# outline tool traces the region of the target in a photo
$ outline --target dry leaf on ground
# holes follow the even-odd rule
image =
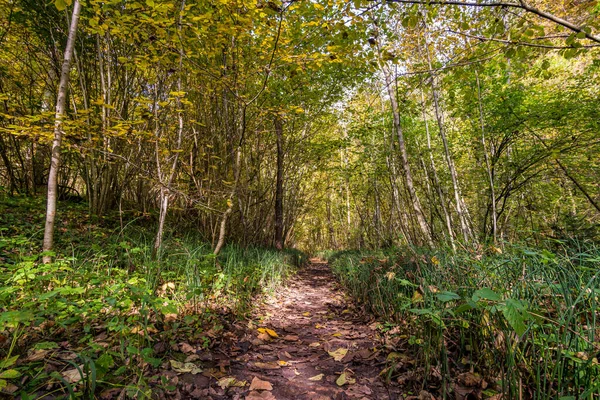
[[[317,375],[316,375],[310,378],[307,379],[310,381],[321,381],[323,379],[324,375],[325,374],[319,374]]]
[[[83,365],[79,365],[79,369],[75,368],[65,371],[61,372],[62,377],[69,383],[76,383],[82,380],[86,375],[83,371]]]
[[[217,383],[219,387],[223,388],[221,389],[226,389],[230,387],[243,387],[246,385],[246,381],[238,381],[236,378],[232,377],[224,377],[220,379],[219,379]]]
[[[174,360],[169,360],[171,365],[172,370],[178,373],[190,373],[194,375],[202,372],[202,369],[196,365],[190,362],[181,362]]]
[[[342,386],[346,384],[353,384],[357,381],[355,379],[351,378],[347,372],[344,372],[337,378],[336,383],[338,386]]]
[[[258,332],[261,333],[265,333],[269,335],[270,337],[274,338],[278,338],[278,334],[273,330],[268,328],[258,328]]]
[[[254,365],[255,366],[258,368],[263,369],[269,369],[267,370],[275,369],[279,369],[280,367],[280,365],[276,362],[255,362]]]
[[[328,354],[332,357],[333,357],[335,361],[341,361],[346,355],[348,351],[348,349],[344,348],[338,348],[337,350],[333,351],[329,351]]]
[[[250,385],[249,391],[258,390],[265,390],[269,391],[273,389],[272,385],[269,381],[264,381],[256,377],[254,377]]]
[[[247,395],[245,399],[248,400],[278,400],[273,396],[271,392],[267,391],[262,392],[252,391]]]

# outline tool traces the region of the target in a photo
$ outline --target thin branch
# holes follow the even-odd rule
[[[595,42],[600,43],[600,37],[593,34],[583,27],[572,23],[566,20],[544,11],[531,6],[522,1],[518,3],[506,2],[501,2],[479,3],[465,1],[443,0],[385,0],[389,3],[415,4],[434,5],[441,5],[452,6],[450,5],[473,7],[498,7],[523,9],[544,19],[548,20],[575,32],[584,34],[586,38]]]
[[[481,36],[469,34],[468,33],[451,30],[446,30],[447,32],[459,35],[466,37],[483,41],[489,41],[502,43],[511,45],[531,47],[539,48],[552,49],[575,49],[579,47],[569,46],[559,46],[539,44],[533,43],[508,40],[492,38]],[[587,48],[591,48],[600,47],[600,44],[593,44],[591,45],[584,45],[580,47]]]

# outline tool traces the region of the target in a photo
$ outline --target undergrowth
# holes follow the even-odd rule
[[[152,259],[153,229],[146,216],[131,217],[128,224],[110,224],[119,218],[95,219],[87,217],[85,205],[62,204],[57,230],[56,258],[52,264],[42,264],[39,250],[43,228],[42,199],[28,198],[5,198],[0,204],[0,350],[0,393],[18,394],[25,399],[46,395],[90,398],[97,390],[123,389],[130,398],[148,397],[162,386],[168,391],[167,383],[154,374],[167,360],[170,348],[181,340],[197,342],[207,349],[229,320],[250,311],[253,299],[260,293],[273,290],[305,260],[303,253],[291,250],[284,252],[258,248],[226,247],[218,257],[213,256],[210,245],[191,234],[167,233],[159,259]]]
[[[455,377],[465,370],[482,377],[483,384],[473,389],[474,398],[489,397],[547,399],[592,399],[600,395],[600,367],[597,356],[600,349],[598,329],[600,287],[598,283],[600,248],[593,244],[553,242],[547,249],[536,249],[515,245],[506,245],[503,250],[493,247],[476,252],[464,251],[460,252],[393,249],[370,252],[347,251],[327,254],[333,270],[341,282],[366,310],[385,318],[388,322],[380,328],[396,335],[398,348],[410,348],[415,359],[408,361],[403,357],[391,358],[386,374],[388,378],[404,382],[412,380],[413,386],[424,389],[436,388],[443,398],[452,398],[451,392],[456,391]]]

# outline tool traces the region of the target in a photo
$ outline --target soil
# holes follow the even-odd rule
[[[247,324],[234,324],[228,328],[220,345],[209,353],[193,353],[190,361],[204,361],[205,370],[201,373],[178,373],[171,371],[166,375],[177,388],[173,391],[165,392],[159,397],[172,398],[232,399],[275,399],[279,400],[296,399],[308,400],[343,399],[401,399],[399,385],[386,385],[380,373],[386,366],[386,361],[389,351],[384,351],[382,339],[373,322],[352,307],[352,302],[342,291],[326,263],[312,259],[310,264],[299,271],[288,285],[271,298],[256,308],[253,321]]]

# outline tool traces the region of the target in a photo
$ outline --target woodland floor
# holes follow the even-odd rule
[[[313,259],[309,265],[301,269],[291,282],[266,303],[257,306],[254,317],[258,324],[233,324],[226,329],[225,338],[211,353],[200,356],[204,366],[208,368],[202,373],[193,374],[187,373],[177,375],[172,371],[171,379],[177,386],[174,391],[164,393],[166,398],[247,399],[311,399],[399,399],[400,389],[396,386],[387,386],[379,375],[386,363],[386,356],[374,324],[351,307],[351,301],[340,289],[327,264]],[[206,373],[219,367],[216,380],[214,373]],[[194,353],[192,360],[198,357]]]

